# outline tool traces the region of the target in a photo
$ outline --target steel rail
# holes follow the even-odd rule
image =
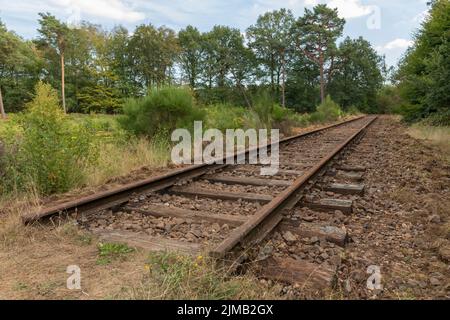
[[[351,142],[361,134],[377,117],[370,118],[367,123],[342,143],[315,165],[307,171],[300,177],[294,181],[292,185],[283,191],[269,203],[264,206],[247,221],[232,231],[230,235],[211,251],[210,250],[210,255],[216,258],[222,258],[238,244],[244,240],[250,233],[275,214],[286,208],[288,205],[292,205],[292,201],[297,202],[299,199],[295,199],[299,192],[308,182],[312,178],[321,171],[324,166],[328,164],[331,160]],[[279,220],[271,228],[275,228]],[[265,230],[265,232],[269,232],[271,230]]]
[[[54,215],[97,211],[111,208],[126,203],[131,195],[137,193],[150,192],[162,190],[174,185],[180,180],[196,178],[212,170],[218,169],[226,166],[230,157],[223,156],[222,164],[205,164],[192,165],[185,168],[175,170],[163,175],[142,180],[124,185],[120,187],[86,196],[65,202],[49,207],[45,207],[38,210],[26,213],[22,215],[22,223],[28,224]],[[305,132],[280,140],[279,144],[284,144],[291,141],[333,128],[356,121],[366,116],[361,116],[355,118]],[[250,153],[260,149],[261,147],[256,147],[237,153],[232,157],[235,159],[243,154],[246,156]],[[275,144],[269,144],[262,147],[270,149]]]

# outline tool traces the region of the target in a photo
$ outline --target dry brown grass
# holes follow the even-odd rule
[[[436,127],[420,125],[412,125],[407,131],[409,135],[417,139],[419,139],[438,147],[447,161],[450,162],[450,127]]]
[[[21,222],[21,214],[25,211],[35,208],[29,198],[23,198],[1,202],[0,237],[0,299],[176,299],[232,299],[249,299],[254,298],[265,299],[276,298],[277,290],[263,286],[257,279],[251,276],[225,277],[223,271],[214,267],[214,261],[164,253],[150,255],[140,249],[123,254],[120,259],[103,260],[98,247],[99,241],[90,234],[79,229],[73,221],[25,226]],[[78,265],[81,270],[81,290],[68,290],[65,284],[69,276],[66,272],[68,265]]]
[[[4,201],[0,204],[2,209],[0,223],[0,299],[86,299],[93,298],[102,299],[112,297],[119,292],[123,285],[131,285],[134,280],[137,284],[144,270],[144,255],[137,253],[132,255],[126,261],[119,261],[103,266],[97,265],[98,253],[96,240],[76,227],[73,223],[68,222],[60,225],[42,225],[24,226],[21,222],[20,216],[25,210],[29,210],[33,206],[29,198]],[[68,290],[66,286],[67,275],[66,268],[70,265],[77,265],[81,267],[82,290]]]
[[[88,169],[86,173],[87,177],[86,185],[91,186],[95,186],[103,184],[113,177],[121,176],[129,173],[132,171],[144,166],[157,167],[165,167],[168,163],[170,159],[170,151],[167,143],[160,141],[150,141],[144,137],[139,139],[134,139],[121,145],[119,144],[105,144],[101,147],[98,160],[96,164]]]

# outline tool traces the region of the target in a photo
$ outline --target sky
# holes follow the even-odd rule
[[[138,25],[151,23],[156,26],[164,25],[178,31],[190,24],[195,26],[202,31],[207,31],[217,24],[239,28],[243,33],[251,25],[255,23],[258,16],[266,12],[282,8],[291,9],[296,16],[301,16],[305,8],[310,8],[319,3],[325,3],[330,7],[338,9],[340,16],[346,19],[346,26],[344,30],[344,35],[353,38],[361,36],[368,40],[379,53],[386,55],[386,62],[390,65],[396,65],[398,60],[412,42],[413,36],[415,31],[426,16],[427,9],[426,0],[264,0],[122,0],[0,0],[0,19],[7,27],[26,39],[31,39],[37,36],[38,12],[50,12],[60,19],[70,24],[75,24],[81,20],[103,25],[107,30],[117,25],[123,25],[131,31]]]

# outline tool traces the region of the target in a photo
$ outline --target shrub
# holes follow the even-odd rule
[[[346,113],[350,115],[357,115],[361,113],[357,107],[353,105],[351,105],[348,109]]]
[[[64,192],[83,181],[83,169],[96,159],[96,154],[93,131],[88,127],[73,124],[63,112],[58,103],[58,96],[56,92],[50,85],[39,82],[36,86],[36,93],[32,101],[27,104],[25,112],[18,121],[22,132],[11,135],[6,140],[6,155],[4,161],[4,167],[3,192],[8,193],[15,190],[20,191],[25,191],[32,187],[38,192],[45,195],[57,192]]]
[[[432,126],[443,126],[450,127],[450,110],[446,110],[448,111],[437,113],[435,113],[424,119],[421,123],[425,125]]]
[[[177,128],[193,128],[193,122],[196,120],[204,120],[204,112],[195,106],[192,94],[189,90],[185,88],[166,87],[161,89],[152,89],[145,98],[131,99],[126,102],[123,107],[124,115],[119,118],[120,125],[125,129],[135,134],[140,135],[152,136],[157,133],[164,132],[170,133]]]
[[[235,129],[242,128],[244,125],[245,114],[249,111],[244,108],[225,104],[215,104],[217,105],[212,105],[205,108],[206,112],[206,126],[209,128],[216,128],[223,131],[227,129]]]
[[[407,123],[411,123],[419,121],[424,118],[426,114],[426,110],[425,109],[422,105],[416,104],[414,105],[409,103],[405,103],[400,106],[398,111],[403,117],[403,121]]]
[[[312,113],[309,120],[314,123],[315,122],[319,122],[336,121],[342,115],[342,111],[339,105],[333,101],[329,95],[328,95],[323,103],[322,103],[316,108],[316,112]]]
[[[258,123],[256,124],[260,123],[260,126],[267,128],[270,128],[272,123],[272,117],[275,106],[274,100],[270,94],[267,90],[261,90],[254,95],[252,109],[258,119],[254,122]]]

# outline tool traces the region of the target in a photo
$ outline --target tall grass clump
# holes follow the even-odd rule
[[[146,97],[131,99],[126,102],[123,107],[123,111],[124,115],[117,120],[124,129],[137,135],[143,135],[151,137],[158,133],[165,132],[169,135],[174,130],[178,128],[184,128],[188,129],[192,128],[195,120],[204,120],[204,111],[199,108],[195,105],[191,91],[187,88],[167,87],[159,89],[151,89]]]
[[[81,183],[84,179],[84,169],[95,161],[97,155],[94,135],[90,127],[72,123],[64,113],[60,107],[57,93],[50,85],[39,82],[36,86],[36,92],[33,100],[26,105],[26,110],[17,120],[17,130],[3,133],[5,153],[2,159],[2,172],[1,193],[24,192],[34,188],[41,196],[59,192],[64,192]]]
[[[316,111],[310,115],[310,122],[314,123],[318,123],[329,122],[338,120],[343,113],[339,105],[333,101],[329,95],[328,95],[323,103],[317,106]]]

